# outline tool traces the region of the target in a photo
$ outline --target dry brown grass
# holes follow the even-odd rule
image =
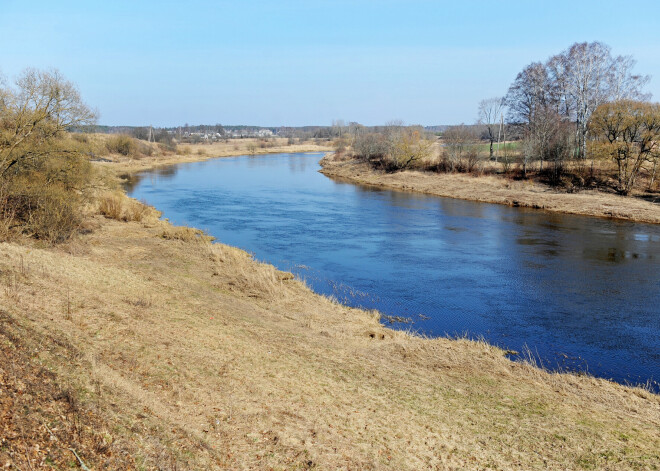
[[[104,411],[80,407],[77,392],[42,365],[39,356],[43,346],[58,354],[65,361],[76,361],[75,349],[63,342],[59,345],[54,345],[51,340],[30,330],[0,310],[0,383],[2,387],[0,397],[0,461],[6,469],[34,470],[39,469],[65,469],[79,466],[81,462],[93,469],[137,469],[133,457],[136,449],[130,441],[117,437],[104,419]],[[78,461],[75,455],[84,457],[84,461]]]
[[[215,239],[201,230],[184,226],[172,226],[168,224],[163,229],[161,233],[161,238],[169,240],[175,240],[188,243],[189,242],[196,242],[198,241],[209,242]]]
[[[332,143],[328,142],[327,145],[318,145],[311,141],[297,144],[289,145],[287,138],[274,138],[268,141],[268,145],[262,148],[263,141],[255,138],[233,139],[223,142],[192,144],[181,144],[177,146],[176,153],[168,151],[154,144],[142,143],[150,145],[153,153],[149,156],[142,155],[138,158],[123,155],[116,153],[102,156],[108,162],[97,162],[97,165],[117,174],[132,173],[153,168],[181,163],[207,160],[213,158],[252,154],[311,152],[323,152],[332,150]],[[107,135],[95,134],[88,139],[96,140],[99,146],[109,138]]]
[[[376,314],[344,307],[313,293],[290,275],[256,262],[245,252],[193,236],[187,241],[162,238],[163,231],[175,231],[165,222],[129,223],[95,217],[96,230],[62,247],[45,249],[0,243],[0,307],[9,320],[35,338],[33,351],[40,365],[77,392],[81,409],[101,412],[112,443],[130,443],[139,469],[657,469],[660,465],[660,398],[645,391],[582,376],[550,374],[532,366],[508,361],[500,350],[485,343],[465,340],[423,339],[382,327]]]
[[[417,171],[405,171],[394,173],[385,173],[371,169],[368,165],[354,160],[346,161],[337,161],[326,157],[322,161],[324,175],[355,183],[385,187],[397,190],[412,191],[446,197],[523,207],[542,209],[549,211],[629,220],[660,224],[660,200],[655,202],[591,190],[574,193],[558,191],[549,186],[531,181],[517,181],[502,176],[490,175],[475,176],[466,174],[421,172]]]
[[[161,214],[153,208],[143,203],[127,197],[125,194],[116,191],[102,194],[98,199],[98,212],[107,218],[123,221],[135,221],[140,222],[149,219],[157,219]]]
[[[102,196],[99,200],[99,212],[104,216],[113,219],[120,220],[123,212],[123,208],[122,199],[121,195],[115,194],[107,194]]]

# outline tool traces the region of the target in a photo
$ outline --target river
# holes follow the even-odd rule
[[[649,383],[657,392],[660,378],[660,226],[569,215],[379,189],[338,182],[318,173],[321,154],[281,154],[264,156],[225,158],[174,166],[135,175],[126,187],[130,195],[156,207],[172,222],[205,229],[222,242],[253,252],[256,258],[297,274],[319,293],[335,296],[340,302],[382,311],[385,324],[430,335],[481,337],[508,350],[529,352],[548,368],[580,371],[626,383]]]

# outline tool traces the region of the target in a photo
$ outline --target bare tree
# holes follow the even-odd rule
[[[356,138],[360,135],[364,133],[364,126],[359,123],[355,122],[349,122],[348,127],[348,134],[350,135],[352,142],[354,142]]]
[[[634,60],[629,56],[612,57],[610,47],[600,42],[574,44],[566,50],[552,57],[544,64],[536,62],[529,65],[519,73],[509,90],[505,99],[509,112],[508,117],[510,121],[528,126],[525,130],[527,136],[534,135],[531,125],[545,127],[554,123],[541,124],[540,120],[543,116],[555,118],[556,113],[565,121],[576,123],[574,136],[576,155],[581,158],[586,158],[586,148],[588,129],[587,124],[592,113],[601,104],[622,99],[644,100],[650,97],[642,93],[642,89],[650,77],[633,74]]]
[[[600,105],[606,102],[624,99],[648,99],[650,95],[644,95],[641,90],[650,77],[632,74],[635,62],[631,56],[622,56],[612,57],[610,47],[600,42],[584,43],[574,43],[569,49],[548,60],[548,66],[553,72],[553,80],[561,94],[565,106],[563,110],[564,116],[576,122],[576,142],[579,157],[586,158],[586,146],[588,129],[587,124],[592,113]]]
[[[643,87],[650,81],[650,76],[646,75],[644,76],[631,73],[636,63],[632,56],[618,56],[613,58],[609,76],[608,77],[608,101],[630,100],[647,101],[651,99],[651,94],[642,92]]]
[[[341,140],[344,130],[345,126],[345,122],[342,119],[332,120],[332,135],[334,136],[338,136]]]
[[[0,176],[4,176],[12,168],[46,156],[74,152],[57,144],[54,140],[62,135],[69,128],[93,123],[97,115],[83,103],[77,89],[72,83],[67,81],[56,71],[46,72],[28,68],[16,81],[16,89],[4,88],[0,92]]]
[[[478,140],[478,135],[473,127],[462,124],[448,127],[443,133],[442,138],[445,144],[443,154],[444,165],[447,171],[472,171],[478,163],[478,151],[476,147]]]
[[[537,111],[553,104],[552,85],[547,69],[541,62],[536,62],[529,65],[519,73],[513,83],[510,87],[505,98],[505,103],[508,109],[508,119],[514,123],[529,124],[534,120],[534,116]]]
[[[502,97],[496,97],[483,100],[479,103],[479,112],[478,123],[484,126],[490,143],[489,158],[493,159],[493,144],[496,139],[499,121],[504,108],[504,102]]]
[[[572,97],[575,108],[576,132],[576,139],[578,147],[578,157],[586,158],[586,146],[587,124],[589,118],[594,110],[608,99],[608,91],[607,86],[611,68],[611,56],[609,47],[599,42],[589,43],[574,43],[563,55],[567,63],[567,80],[568,90]]]

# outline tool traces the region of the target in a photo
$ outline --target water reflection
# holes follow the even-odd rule
[[[253,251],[258,258],[295,272],[307,280],[314,289],[352,305],[378,309],[395,319],[407,318],[411,321],[393,325],[434,335],[461,334],[481,335],[501,346],[520,351],[526,344],[543,358],[544,363],[556,367],[585,368],[595,374],[630,382],[660,377],[660,260],[660,227],[564,215],[392,191],[334,181],[318,173],[318,157],[299,154],[223,159],[160,169],[135,180],[130,189],[134,197],[146,199],[173,221],[206,228],[221,241]]]
[[[119,176],[125,190],[129,193],[133,192],[139,184],[143,177],[143,175],[139,174],[127,174]]]

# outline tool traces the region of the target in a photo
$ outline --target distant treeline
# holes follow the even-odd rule
[[[141,139],[148,139],[150,130],[155,134],[165,131],[174,135],[189,133],[218,133],[222,135],[243,131],[248,132],[269,131],[275,136],[307,139],[330,138],[340,137],[348,132],[353,128],[359,127],[367,132],[383,132],[388,125],[366,126],[356,122],[345,124],[339,124],[334,124],[327,126],[264,126],[208,124],[193,125],[185,124],[180,126],[168,127],[134,126],[121,126],[93,125],[72,127],[68,130],[72,132],[85,133],[124,134]],[[452,125],[434,125],[432,126],[422,126],[425,131],[433,134],[440,135]]]

